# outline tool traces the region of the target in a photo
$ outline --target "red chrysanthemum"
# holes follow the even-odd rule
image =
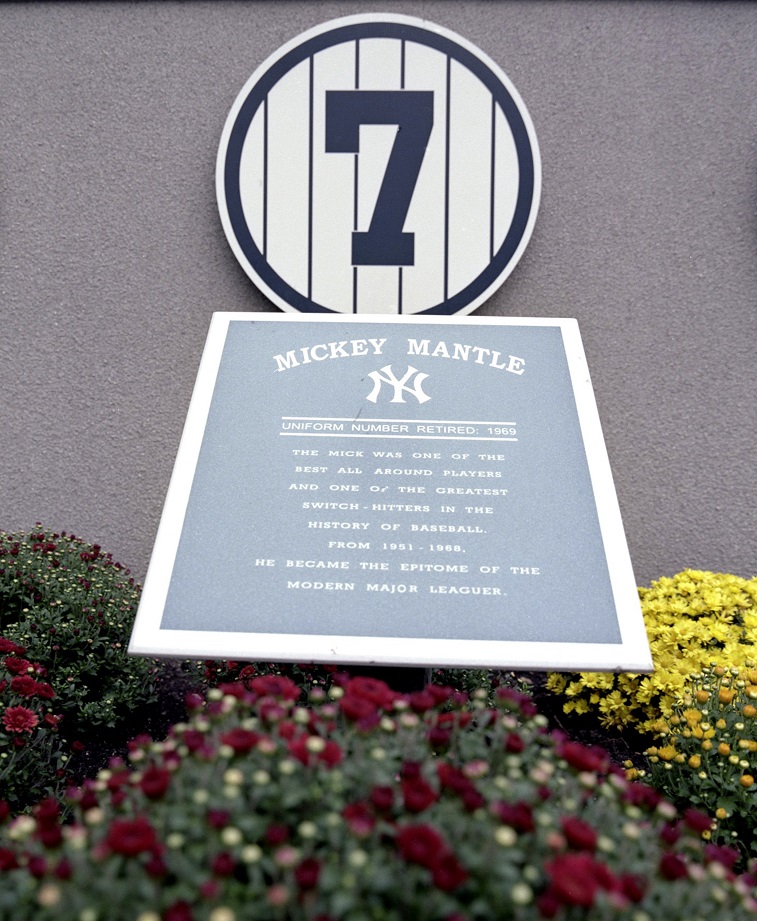
[[[402,781],[402,791],[404,806],[408,811],[416,813],[421,812],[433,804],[438,798],[437,793],[425,779],[421,777],[414,778]]]
[[[15,852],[7,848],[0,847],[0,872],[9,871],[18,867],[18,861]]]
[[[154,766],[150,766],[145,771],[140,781],[140,788],[145,796],[150,799],[155,800],[162,798],[168,789],[171,779],[171,775],[168,770]]]
[[[409,694],[408,699],[411,709],[416,713],[421,714],[433,709],[436,703],[434,696],[426,690],[413,692]]]
[[[352,833],[361,838],[366,837],[370,834],[376,823],[376,819],[365,803],[359,803],[349,804],[343,809],[342,814]]]
[[[671,881],[683,878],[687,876],[687,867],[685,862],[679,855],[671,853],[666,853],[661,858],[659,865],[659,869],[662,876]]]
[[[22,706],[6,708],[3,715],[3,724],[6,730],[17,733],[24,732],[30,732],[39,724],[39,718],[30,710]]]
[[[372,728],[372,726],[377,725],[380,720],[378,705],[366,698],[347,694],[340,701],[340,707],[344,715],[347,719],[365,726],[365,728]]]
[[[357,676],[350,679],[346,684],[345,689],[348,695],[364,699],[385,710],[390,710],[399,695],[390,689],[384,681],[367,676]]]
[[[236,727],[221,736],[221,742],[226,745],[232,748],[235,754],[248,754],[260,739],[260,735],[242,727]]]
[[[165,910],[162,916],[162,921],[193,921],[194,917],[191,907],[186,901],[179,901],[174,903]]]
[[[294,874],[297,885],[302,890],[311,890],[315,888],[318,882],[320,871],[320,865],[319,861],[312,857],[303,859],[299,865],[295,868]]]
[[[494,802],[491,807],[492,812],[499,818],[502,823],[510,826],[519,832],[532,832],[535,827],[533,816],[533,812],[530,805],[524,802],[511,803],[503,802]]]
[[[9,656],[4,659],[5,668],[11,673],[15,675],[25,674],[32,666],[31,662],[25,659],[13,656]]]
[[[151,851],[158,845],[157,834],[145,817],[138,817],[134,819],[113,820],[106,837],[106,844],[111,851],[129,857],[133,857],[143,852]]]
[[[22,696],[36,696],[37,693],[38,683],[34,678],[28,675],[16,675],[11,681],[11,691]]]
[[[701,811],[694,808],[689,808],[684,811],[683,818],[684,822],[687,827],[696,833],[700,834],[711,829],[712,825],[712,820],[708,815]]]
[[[558,754],[574,769],[580,771],[606,771],[609,765],[609,756],[605,751],[599,748],[588,748],[580,743],[571,741],[565,741],[558,747]]]
[[[447,851],[432,865],[432,877],[434,885],[438,888],[444,891],[451,891],[459,886],[467,880],[468,876],[467,872],[458,859],[451,851]]]
[[[4,637],[0,637],[0,653],[14,655],[22,655],[26,652],[25,648],[18,645]]]
[[[563,833],[569,846],[578,850],[593,851],[597,848],[598,834],[592,826],[579,818],[574,816],[569,816],[562,819],[561,825]]]
[[[568,905],[574,905],[589,908],[593,905],[597,892],[600,886],[595,873],[595,862],[590,854],[563,854],[544,866],[551,881],[550,891],[561,904]]]
[[[444,840],[437,830],[428,824],[406,825],[398,831],[395,839],[398,851],[405,860],[429,868],[433,867],[447,850]]]
[[[270,675],[256,677],[249,682],[249,689],[261,696],[277,697],[282,699],[295,701],[300,697],[301,689],[292,681],[284,676]]]
[[[394,789],[390,786],[378,786],[373,788],[370,794],[370,800],[373,807],[379,812],[387,812],[391,810],[394,803]]]
[[[234,872],[236,866],[236,862],[233,856],[227,852],[220,852],[213,860],[211,866],[212,871],[215,876],[224,877],[231,876]]]

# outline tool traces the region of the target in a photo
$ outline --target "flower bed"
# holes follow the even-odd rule
[[[757,624],[757,581],[689,570],[639,591],[656,667],[655,675],[555,675],[536,683],[536,698],[583,739],[609,741],[617,759],[548,728],[520,676],[517,687],[499,686],[502,677],[482,672],[436,672],[449,685],[401,695],[373,678],[334,674],[323,668],[216,662],[190,666],[129,659],[125,652],[140,590],[127,571],[96,545],[39,528],[28,534],[0,535],[0,920],[125,921],[391,921],[415,917],[437,921],[559,918],[707,921],[757,917],[753,860],[757,839],[757,675],[753,630]],[[184,712],[181,688],[205,686],[208,698],[191,694],[192,718],[174,725],[165,741],[124,744],[129,728],[145,720],[147,704],[159,699],[161,737]],[[96,752],[123,751],[106,769],[63,796],[80,735]],[[632,746],[634,764],[619,767],[620,743]],[[644,738],[636,730],[659,735],[643,759]]]
[[[120,761],[69,795],[74,822],[62,825],[59,805],[48,799],[28,815],[7,822],[0,841],[0,918],[69,921],[231,921],[277,919],[332,921],[435,919],[442,921],[512,918],[744,919],[757,917],[751,878],[733,873],[736,852],[702,841],[711,819],[691,809],[681,815],[652,788],[627,780],[603,753],[549,732],[530,699],[508,687],[496,691],[496,708],[481,707],[453,688],[435,687],[401,696],[374,679],[355,677],[326,691],[316,686],[307,701],[289,679],[265,675],[210,691],[206,702],[194,697],[192,719],[175,727],[166,742],[136,741],[126,764]]]

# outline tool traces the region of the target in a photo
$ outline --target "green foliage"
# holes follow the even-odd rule
[[[497,689],[495,710],[450,688],[436,686],[408,695],[397,694],[375,679],[355,677],[327,691],[318,685],[303,702],[300,688],[287,678],[268,674],[211,691],[186,723],[177,724],[165,742],[140,741],[131,748],[130,766],[118,760],[72,795],[73,823],[62,826],[59,807],[50,800],[0,830],[0,921],[316,921],[405,921],[414,917],[432,921],[535,921],[539,918],[646,921],[656,918],[744,921],[757,916],[749,879],[734,876],[730,850],[705,851],[701,835],[711,823],[703,813],[687,810],[682,817],[655,791],[613,772],[606,754],[549,734],[532,701],[512,688]]]
[[[643,732],[656,732],[662,720],[669,718],[690,689],[691,676],[699,673],[712,662],[728,668],[757,661],[757,579],[747,580],[732,575],[686,569],[672,578],[661,578],[649,587],[638,589],[654,665],[652,675],[593,673],[565,675],[554,673],[549,676],[547,686],[552,692],[565,696],[564,712],[595,713],[605,726],[623,728],[631,726]]]
[[[672,715],[665,723],[660,744],[648,749],[649,777],[654,786],[680,805],[693,803],[714,817],[712,839],[721,844],[738,845],[746,857],[757,852],[757,669],[749,667],[740,669],[711,666],[693,678],[689,691],[683,701],[675,706]]]
[[[156,663],[147,659],[128,657],[126,650],[141,590],[127,571],[98,545],[86,543],[73,535],[52,533],[40,527],[30,533],[0,533],[0,634],[25,648],[27,657],[42,665],[55,679],[57,699],[67,736],[115,727],[132,712],[155,699]]]

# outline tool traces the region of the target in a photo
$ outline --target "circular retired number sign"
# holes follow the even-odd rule
[[[217,163],[217,195],[224,229],[235,255],[251,279],[275,303],[286,311],[447,315],[471,312],[495,291],[513,269],[529,241],[538,208],[541,174],[536,134],[525,106],[505,74],[475,46],[445,29],[405,16],[364,15],[335,20],[308,31],[282,47],[253,74],[235,101],[224,128]]]

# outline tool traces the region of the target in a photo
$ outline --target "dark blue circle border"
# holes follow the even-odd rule
[[[259,107],[270,91],[287,72],[304,60],[332,46],[365,38],[383,38],[404,39],[428,46],[454,59],[475,74],[491,93],[504,114],[513,136],[519,167],[519,187],[512,221],[504,241],[486,268],[466,287],[448,299],[413,315],[451,315],[465,310],[504,275],[527,230],[535,193],[536,171],[534,154],[525,122],[518,106],[505,85],[483,60],[445,35],[409,23],[378,20],[342,25],[310,37],[273,62],[254,84],[238,111],[228,139],[223,167],[223,185],[228,219],[237,243],[254,273],[267,287],[292,308],[301,312],[341,313],[302,295],[273,270],[252,238],[243,211],[239,178],[243,146],[250,126]]]

